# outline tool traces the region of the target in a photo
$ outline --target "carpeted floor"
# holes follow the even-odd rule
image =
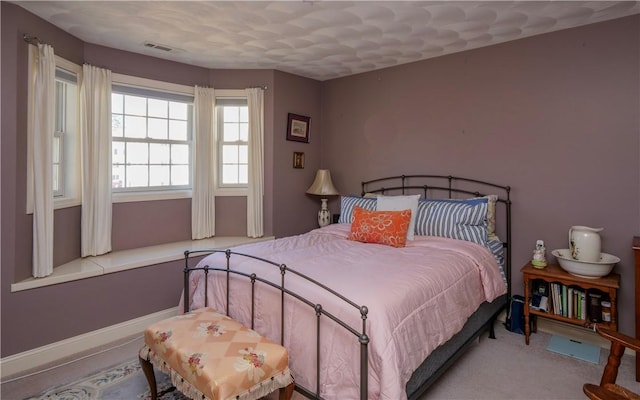
[[[497,340],[488,339],[485,335],[475,344],[423,395],[421,399],[492,399],[556,399],[560,400],[585,399],[582,389],[584,382],[598,383],[604,367],[608,350],[601,351],[599,364],[595,364],[546,350],[551,334],[541,332],[531,336],[531,344],[526,347],[523,336],[498,328],[496,332]],[[80,379],[75,379],[64,385],[52,388],[31,397],[27,396],[29,400],[55,399],[60,400],[134,400],[148,398],[148,388],[143,374],[139,368],[135,350],[132,354],[124,355],[123,361],[114,368],[108,368]],[[640,393],[640,383],[635,382],[635,357],[624,355],[617,382]],[[177,391],[169,391],[162,395],[161,400],[184,400]],[[18,400],[26,397],[12,397],[18,392],[7,390],[3,386],[2,399]],[[157,373],[160,391],[169,388],[168,378]],[[302,399],[299,394],[295,392],[294,399]]]
[[[25,400],[50,399],[73,399],[78,400],[83,399],[142,399],[147,398],[149,394],[146,383],[137,378],[142,374],[139,364],[137,360],[131,360],[95,374],[61,386],[49,389],[44,393],[31,397]],[[158,373],[158,388],[160,392],[164,392],[170,385],[166,376],[162,376]],[[176,397],[161,397],[163,400]]]

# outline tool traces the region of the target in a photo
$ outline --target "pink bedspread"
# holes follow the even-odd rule
[[[369,399],[406,399],[405,386],[413,372],[434,349],[445,342],[461,329],[469,316],[485,301],[490,302],[507,291],[494,257],[487,249],[474,243],[444,238],[418,236],[403,249],[346,240],[349,232],[349,224],[334,224],[302,235],[236,247],[235,251],[268,259],[309,276],[342,294],[357,304],[368,307],[367,332],[369,339]],[[358,399],[360,349],[358,338],[334,322],[323,318],[321,323],[320,368],[320,396],[329,399]],[[313,391],[316,387],[316,318],[313,308],[288,298],[285,302],[284,343],[290,353],[290,366],[297,383]],[[360,331],[362,322],[359,310],[347,305],[288,272],[285,287],[303,296]],[[280,342],[280,293],[272,288],[258,285],[256,289],[255,330],[275,341]],[[232,317],[245,324],[250,325],[251,309],[247,278],[231,277],[230,308]],[[232,267],[280,284],[281,274],[277,267],[254,260],[232,256]],[[218,273],[210,273],[209,304],[223,313],[226,300],[224,295],[225,283]],[[191,280],[191,308],[198,308],[204,305],[204,285],[201,273],[193,273]],[[224,253],[206,257],[199,265],[224,267]]]

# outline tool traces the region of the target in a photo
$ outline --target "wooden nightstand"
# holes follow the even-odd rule
[[[525,303],[524,307],[525,325],[525,341],[528,346],[531,329],[531,316],[539,316],[589,328],[596,322],[601,325],[615,331],[618,329],[617,310],[617,293],[620,283],[620,274],[612,273],[602,278],[592,279],[579,277],[568,273],[559,266],[551,263],[547,267],[540,269],[536,268],[529,262],[520,270],[523,274]],[[610,312],[610,321],[604,321],[600,319],[602,313],[598,313],[598,321],[590,321],[590,312],[595,310],[590,307],[589,294],[606,296],[611,303]],[[534,282],[541,282],[546,283],[549,300],[549,309],[545,311],[532,309],[529,305],[532,292],[532,286]],[[554,301],[551,288],[553,284],[557,284],[561,297]],[[573,297],[569,297],[569,289],[572,289]],[[563,304],[564,308],[560,314],[557,313]]]

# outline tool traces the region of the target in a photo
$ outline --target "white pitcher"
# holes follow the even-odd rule
[[[579,261],[590,262],[599,262],[601,257],[601,239],[599,233],[604,228],[592,228],[584,226],[572,226],[569,231],[569,246],[572,258]]]

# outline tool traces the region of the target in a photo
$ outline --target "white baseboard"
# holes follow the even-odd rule
[[[8,377],[17,376],[28,371],[33,370],[80,353],[95,349],[113,342],[138,335],[142,336],[146,327],[154,323],[178,314],[178,306],[104,328],[47,345],[0,359],[0,379],[4,381]]]

